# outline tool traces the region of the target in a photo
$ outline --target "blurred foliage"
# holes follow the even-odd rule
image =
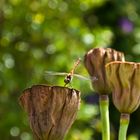
[[[127,60],[139,62],[140,58],[140,8],[139,1],[133,0],[84,0],[6,0],[1,0],[0,5],[0,84],[0,137],[4,140],[33,140],[32,135],[27,118],[26,114],[20,107],[18,103],[18,98],[24,89],[34,84],[38,84],[42,83],[63,86],[63,77],[47,77],[43,74],[48,70],[63,72],[68,72],[71,68],[75,60],[79,57],[83,58],[84,54],[90,49],[94,47],[111,47],[117,50],[122,51],[125,53]],[[101,128],[98,104],[98,98],[96,94],[92,94],[92,90],[88,82],[83,80],[75,79],[72,84],[73,87],[79,89],[82,93],[82,102],[77,119],[72,127],[65,140],[96,140],[101,139]],[[140,136],[140,108],[134,113],[132,114],[128,132],[128,140],[138,140]],[[113,106],[111,100],[110,105],[111,133],[111,139],[113,140],[117,139],[117,135],[119,124],[119,113]],[[83,65],[80,65],[76,70],[77,73],[87,76],[88,75]]]

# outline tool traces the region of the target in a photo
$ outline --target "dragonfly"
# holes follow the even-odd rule
[[[98,79],[94,77],[94,78],[91,78],[87,77],[77,74],[74,73],[76,68],[77,68],[81,61],[81,60],[79,57],[78,59],[74,64],[73,68],[71,69],[69,73],[63,72],[48,71],[45,71],[46,76],[47,75],[58,76],[65,76],[64,81],[64,87],[71,83],[71,82],[74,76],[75,77],[76,77],[82,80],[91,81],[93,79],[93,80],[97,80]]]

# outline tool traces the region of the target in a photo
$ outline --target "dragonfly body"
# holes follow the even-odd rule
[[[65,85],[63,86],[65,86],[71,82],[73,78],[73,74],[72,76],[70,73],[68,73],[65,78],[64,81]]]
[[[73,73],[75,72],[75,70],[81,61],[80,57],[75,63],[73,67],[69,73],[61,72],[47,71],[45,72],[46,76],[52,75],[52,76],[56,75],[57,76],[65,76],[64,81],[65,85],[64,86],[68,85],[69,83],[70,85],[71,80],[72,82],[73,76],[74,76],[82,80],[90,80],[90,79],[81,75]]]
[[[75,62],[74,66],[70,72],[70,73],[67,74],[64,80],[65,85],[63,86],[65,86],[71,82],[73,78],[74,72],[76,68],[79,64],[81,60],[80,58]]]

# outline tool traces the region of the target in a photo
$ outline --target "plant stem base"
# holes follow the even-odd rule
[[[109,118],[109,100],[108,95],[100,95],[99,99],[100,109],[101,114],[102,128],[102,140],[110,140],[110,133]]]
[[[121,113],[120,119],[120,123],[119,136],[119,140],[126,140],[127,131],[130,119],[130,114],[125,113]]]

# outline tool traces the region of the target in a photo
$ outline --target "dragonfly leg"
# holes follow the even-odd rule
[[[70,88],[71,87],[72,89],[72,87],[71,83],[65,83],[64,87],[67,87],[68,84]]]
[[[69,83],[65,83],[64,87],[67,87],[65,86]]]

